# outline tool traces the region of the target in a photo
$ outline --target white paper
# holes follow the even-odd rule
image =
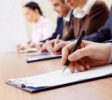
[[[27,61],[32,61],[42,59],[53,58],[57,57],[61,57],[61,55],[57,55],[48,53],[34,53],[36,54],[28,55],[27,57]]]
[[[61,85],[70,83],[79,81],[87,79],[90,79],[103,76],[105,75],[112,74],[112,66],[110,65],[108,66],[100,67],[96,68],[83,72],[72,73],[71,74],[69,70],[67,70],[64,72],[62,72],[62,70],[51,72],[35,76],[24,78],[16,79],[14,79],[8,80],[14,84],[25,84],[26,86],[35,87],[44,87],[48,86],[48,87]]]

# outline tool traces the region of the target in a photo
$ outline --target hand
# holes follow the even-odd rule
[[[20,44],[16,46],[17,51],[19,52],[21,50],[25,50],[26,48],[26,46],[24,46]]]
[[[45,44],[41,42],[37,44],[36,45],[37,52],[42,52],[42,48],[44,45]]]
[[[46,51],[50,53],[59,54],[61,54],[62,48],[68,44],[68,42],[60,40],[58,42],[55,46],[55,43],[56,39],[49,41],[46,42],[42,48],[42,51]]]
[[[61,61],[63,65],[64,65],[67,59],[71,62],[70,63],[69,68],[71,72],[74,72],[76,70],[80,71],[84,71],[90,69],[90,68],[100,66],[107,65],[108,63],[111,51],[111,47],[112,45],[110,44],[101,44],[87,41],[83,41],[80,46],[79,49],[71,54],[70,53],[70,52],[74,45],[74,43],[71,43],[69,44],[65,47],[64,48],[62,51],[62,61]]]
[[[31,48],[36,48],[37,44],[32,42],[28,44],[28,47]]]

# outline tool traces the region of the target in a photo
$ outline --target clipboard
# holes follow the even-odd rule
[[[53,72],[51,72],[39,75],[25,78],[14,79],[10,79],[6,81],[6,84],[10,85],[23,90],[31,93],[41,92],[42,91],[54,89],[59,88],[66,86],[69,86],[70,85],[82,83],[96,80],[105,78],[110,77],[112,77],[112,66],[105,66],[97,68],[96,68],[89,70],[85,72],[78,72],[73,74],[69,73],[69,70],[68,70],[64,73],[62,73],[62,70]],[[22,80],[27,80],[26,84],[25,81]],[[34,80],[34,84],[29,82],[33,82]],[[18,82],[16,81],[19,80]],[[54,81],[55,79],[55,83]],[[36,82],[37,80],[37,84]]]
[[[73,74],[68,71],[70,70],[66,70],[63,74],[62,70],[57,71],[53,72],[49,72],[49,73],[42,74],[35,76],[28,77],[26,78],[10,79],[5,82],[7,84],[23,90],[31,93],[41,92],[42,91],[54,89],[59,88],[66,86],[73,85],[73,84],[77,84],[91,81],[105,78],[110,77],[112,77],[112,66],[110,65],[108,66],[104,66],[97,68],[92,69],[84,72],[78,72]]]
[[[62,55],[58,55],[52,54],[45,52],[41,52],[43,53],[38,53],[27,55],[27,60],[26,58],[27,63],[30,63],[40,61],[48,60],[60,58],[62,57]]]

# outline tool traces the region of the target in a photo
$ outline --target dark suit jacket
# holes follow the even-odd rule
[[[52,35],[52,36],[44,40],[40,41],[41,42],[46,42],[44,41],[55,39],[59,33],[61,35],[63,31],[64,23],[63,18],[59,17],[57,19],[57,25],[55,31]],[[60,35],[60,37],[61,37],[61,36]]]
[[[102,42],[107,41],[112,39],[112,7],[110,13],[110,14],[108,19],[105,24],[100,30],[99,28],[99,31],[94,33],[90,35],[85,37],[86,40],[88,40],[96,42]]]
[[[52,36],[40,42],[44,42],[48,40],[56,39],[57,35],[60,34],[60,39],[67,40],[70,40],[72,38],[68,36],[70,38],[64,39],[63,38],[63,36],[64,32],[63,34],[64,26],[64,21],[62,17],[58,17],[57,20],[57,25],[55,31]],[[70,16],[70,21],[68,23],[68,29],[70,27],[73,17],[73,16],[72,12]]]

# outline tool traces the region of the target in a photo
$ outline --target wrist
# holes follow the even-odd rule
[[[110,43],[107,44],[109,51],[109,58],[108,63],[111,64],[112,64],[112,44]]]

